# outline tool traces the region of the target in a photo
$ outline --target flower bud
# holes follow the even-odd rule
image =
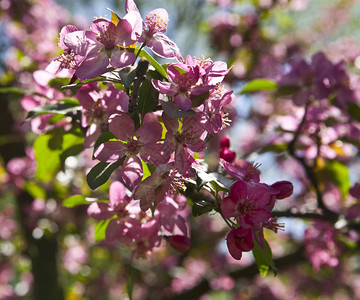
[[[223,137],[225,138],[222,138],[220,142],[220,146],[222,149],[227,148],[231,147],[230,146],[230,139],[227,137]]]
[[[226,148],[223,148],[220,153],[220,158],[221,158],[230,163],[232,163],[234,161],[236,157],[236,153]]]
[[[172,247],[177,251],[181,252],[185,252],[189,250],[190,248],[190,240],[188,237],[181,235],[174,235],[169,238],[169,242]]]
[[[293,192],[293,186],[291,182],[287,181],[278,181],[273,184],[270,186],[276,189],[280,193],[276,194],[276,199],[283,199],[289,197]]]

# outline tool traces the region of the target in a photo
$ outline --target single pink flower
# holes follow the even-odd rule
[[[253,227],[257,223],[264,222],[268,220],[271,216],[269,208],[270,205],[272,209],[273,196],[265,185],[259,184],[253,186],[240,180],[232,185],[229,195],[222,200],[221,205],[221,212],[225,218],[230,218],[235,217],[240,224],[247,225]]]

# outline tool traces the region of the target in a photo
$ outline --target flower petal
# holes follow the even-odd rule
[[[118,138],[121,140],[126,141],[129,139],[132,139],[133,134],[135,130],[135,128],[133,120],[126,114],[115,114],[110,117],[109,123],[110,121],[109,127],[110,131]]]
[[[102,144],[95,150],[94,155],[98,160],[105,162],[114,162],[118,160],[122,157],[124,156],[124,146],[122,142],[118,141],[109,141]]]
[[[118,181],[114,181],[110,186],[109,193],[110,203],[113,208],[117,207],[123,202],[126,197],[126,189],[122,183]]]

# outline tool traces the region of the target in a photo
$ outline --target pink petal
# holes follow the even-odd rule
[[[110,201],[111,205],[113,208],[117,207],[123,202],[126,197],[126,189],[122,183],[118,181],[115,181],[110,185],[109,194]]]
[[[132,0],[126,0],[125,6],[125,10],[127,14],[128,13],[132,11],[138,12],[139,14],[139,11],[134,1]]]
[[[133,120],[126,114],[116,114],[111,116],[109,122],[110,122],[109,127],[110,130],[115,136],[121,140],[126,141],[129,139],[132,139],[133,134],[135,130],[135,128]]]
[[[141,36],[143,28],[143,21],[139,12],[135,10],[132,10],[127,13],[124,17],[124,18],[120,20],[117,26],[117,37],[118,35],[117,43],[122,45],[125,46],[129,46],[137,41],[137,39]]]
[[[178,91],[178,87],[173,84],[172,84],[169,82],[161,82],[163,81],[153,79],[152,82],[153,85],[155,89],[159,91],[162,94],[164,94],[168,96],[175,96]]]
[[[67,25],[63,27],[60,32],[59,46],[63,49],[62,50],[67,51],[70,49],[65,45],[64,40],[65,36],[69,33],[73,32],[78,31],[77,27],[72,25]]]
[[[74,31],[76,32],[71,32],[67,34],[64,38],[64,44],[67,48],[72,50],[77,54],[82,56],[86,56],[87,53],[98,43],[96,40],[96,34],[91,31]]]
[[[243,181],[239,180],[232,185],[230,192],[230,197],[241,203],[243,203],[247,197],[248,191],[247,185]]]
[[[120,68],[131,65],[136,59],[136,55],[133,53],[126,51],[120,50],[120,48],[119,47],[115,47],[112,52],[110,61],[112,66],[116,68]]]
[[[114,162],[118,160],[122,157],[124,156],[124,146],[122,142],[118,141],[109,141],[102,144],[95,150],[94,155],[98,160],[105,162]]]
[[[92,124],[91,124],[86,133],[86,135],[84,141],[84,148],[89,148],[94,146],[97,139],[100,137],[101,133],[101,126],[98,124],[94,123]]]
[[[135,134],[138,139],[144,144],[153,143],[155,143],[161,138],[162,134],[162,127],[159,123],[151,122],[152,123],[147,123],[139,127]]]
[[[231,197],[226,197],[222,200],[221,205],[221,209],[222,215],[226,218],[236,217],[238,214],[238,201],[235,199]]]
[[[91,204],[90,204],[87,210],[87,214],[91,217],[97,220],[105,220],[111,218],[114,214],[114,213],[111,209],[109,203],[100,202],[96,202]]]
[[[94,78],[106,72],[106,70],[109,64],[109,59],[105,50],[105,48],[99,49],[99,47],[97,47],[87,55],[85,59],[76,70],[75,74],[79,80]]]
[[[126,185],[128,187],[132,190],[136,185],[138,185],[141,180],[143,175],[142,166],[141,160],[136,156],[130,156],[125,160],[123,165],[121,169],[121,173],[122,179]]]
[[[166,113],[163,113],[162,115],[162,119],[165,126],[168,131],[174,134],[178,132],[179,124],[179,123],[178,119],[170,119]]]
[[[181,252],[185,252],[189,250],[191,245],[190,244],[190,240],[188,237],[180,235],[174,235],[169,238],[169,242],[170,244],[176,251]]]
[[[236,246],[235,239],[235,234],[234,230],[231,230],[227,235],[226,239],[227,241],[227,245],[229,252],[234,259],[239,260],[242,258],[242,251]]]
[[[174,99],[174,103],[183,110],[186,111],[190,110],[192,107],[192,103],[191,99],[184,94],[182,93],[178,94],[177,94]]]
[[[276,194],[276,199],[283,199],[289,197],[293,192],[293,186],[291,182],[287,181],[278,181],[273,184],[270,186],[276,189],[280,193]]]
[[[345,216],[347,219],[352,221],[353,220],[359,217],[360,217],[360,203],[352,205],[347,211],[346,210]]]
[[[151,45],[150,47],[153,52],[154,53],[158,56],[162,58],[171,58],[175,57],[174,51],[173,51],[171,47],[164,39],[160,39],[156,40],[157,39],[152,39],[151,41]]]
[[[116,27],[112,22],[106,19],[102,18],[97,18],[99,19],[94,20],[90,26],[91,29],[95,34],[100,35],[105,35],[103,34],[109,35],[110,33],[110,39],[111,37],[111,33],[115,33]]]

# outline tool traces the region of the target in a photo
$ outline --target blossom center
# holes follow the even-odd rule
[[[251,201],[246,201],[241,205],[240,205],[239,209],[239,213],[243,215],[249,215],[255,213],[256,207],[256,205],[254,201],[250,200]]]
[[[69,53],[64,53],[59,56],[56,60],[60,62],[60,68],[63,69],[76,69],[78,65],[77,64],[75,60],[75,53],[73,52]]]
[[[153,13],[153,14],[147,16],[146,19],[146,23],[147,23],[150,30],[154,33],[161,32],[165,32],[167,27],[168,20],[167,20],[163,18],[159,15],[157,13]]]
[[[104,45],[106,50],[112,50],[115,46],[115,40],[116,34],[115,29],[114,27],[102,25],[103,29],[103,33],[98,33],[97,41],[98,41]]]
[[[126,144],[125,145],[126,152],[130,155],[136,154],[139,153],[140,148],[143,147],[143,143],[135,137],[128,139]]]

